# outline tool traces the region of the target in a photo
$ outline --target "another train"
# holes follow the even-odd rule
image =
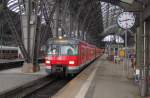
[[[96,46],[89,44],[84,41],[83,41],[76,39],[67,39],[69,38],[63,39],[59,39],[53,38],[48,41],[48,46],[47,55],[45,59],[46,72],[48,72],[50,74],[60,73],[64,73],[65,75],[72,74],[76,74],[82,70],[86,65],[98,57],[102,55],[103,51],[104,50],[96,47]]]
[[[21,52],[19,48],[20,47],[8,46],[4,46],[0,45],[0,59],[16,59],[21,58]]]

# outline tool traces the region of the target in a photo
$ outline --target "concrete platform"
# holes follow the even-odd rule
[[[26,74],[28,73],[23,73],[21,72],[21,68],[17,68],[6,70],[0,71],[0,93],[4,92],[8,90],[12,90],[12,89],[28,83],[41,78],[47,76],[47,75],[46,73],[43,65],[41,65],[41,69],[40,72],[32,73]]]
[[[134,84],[132,80],[128,79],[127,78],[123,70],[125,70],[124,69],[123,65],[118,64],[114,64],[106,60],[104,56],[98,59],[82,72],[74,79],[69,83],[54,96],[51,98],[141,98],[139,95],[138,87]]]
[[[10,60],[4,59],[0,59],[0,64],[7,63],[16,62],[25,61],[22,59],[18,59]]]

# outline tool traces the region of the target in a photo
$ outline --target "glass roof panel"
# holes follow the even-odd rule
[[[114,24],[116,24],[116,20],[118,15],[124,10],[122,9],[118,6],[113,5],[109,3],[103,2],[101,2],[101,6],[103,19],[103,24],[104,28],[106,28]]]
[[[120,36],[116,35],[109,35],[105,37],[102,41],[107,42],[111,42],[115,41],[117,43],[124,43],[124,39]]]
[[[9,0],[7,4],[7,6],[9,9],[10,10],[14,12],[19,13],[22,15],[26,14],[25,13],[25,10],[23,2],[23,0],[17,1],[19,0]],[[42,24],[46,23],[45,22],[44,16],[42,16]],[[41,14],[41,10],[38,14],[39,16]],[[21,10],[21,11],[20,12],[20,10]]]
[[[12,11],[18,13],[19,13],[21,9],[22,13],[25,13],[24,10],[23,2],[22,4],[21,1],[19,6],[19,1],[17,0],[9,0],[7,4],[7,7]]]

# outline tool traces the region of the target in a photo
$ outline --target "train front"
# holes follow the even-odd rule
[[[48,48],[47,55],[45,62],[46,67],[46,71],[49,73],[55,74],[56,73],[63,73],[68,74],[77,73],[79,71],[78,62],[78,45],[68,40],[58,40],[56,41],[56,40],[52,42],[54,43],[50,43]]]

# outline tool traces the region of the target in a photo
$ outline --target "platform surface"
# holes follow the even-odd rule
[[[10,60],[4,59],[0,59],[0,64],[13,62],[17,62],[24,61],[23,59],[16,59]]]
[[[115,64],[106,60],[104,56],[100,58],[99,58],[86,69],[62,89],[55,95],[51,98],[141,98],[139,95],[138,87],[135,85],[131,79],[127,79],[127,78],[124,72],[124,68],[123,64]]]
[[[21,68],[15,68],[7,70],[0,71],[0,93],[5,91],[10,90],[12,89],[20,86],[30,82],[36,80],[45,76],[47,76],[47,75],[46,73],[43,65],[39,66],[41,67],[41,70],[39,72],[33,73],[22,73]]]

